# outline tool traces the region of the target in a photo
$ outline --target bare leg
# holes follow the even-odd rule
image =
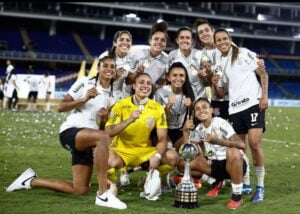
[[[99,195],[100,194],[104,193],[107,189],[107,181],[108,159],[108,154],[109,150],[108,147],[111,141],[110,138],[107,133],[101,130],[96,131],[92,129],[82,129],[76,136],[76,149],[80,151],[83,151],[92,147],[96,148],[95,149],[94,158],[94,162],[96,170],[99,187],[98,192],[99,190]]]
[[[227,153],[226,169],[228,173],[231,177],[231,181],[235,184],[239,184],[242,183],[243,175],[243,159],[241,154],[237,148],[228,148]]]
[[[91,177],[92,171],[92,164],[91,166],[85,165],[81,165],[77,164],[79,165],[75,165],[72,167],[73,177],[73,182],[71,181],[59,179],[46,179],[36,178],[32,180],[31,185],[33,187],[41,187],[51,189],[57,191],[74,194],[79,195],[85,194],[88,192],[89,188],[89,182]]]
[[[253,128],[248,131],[248,135],[249,143],[252,155],[253,161],[253,165],[256,166],[264,166],[264,155],[262,146],[261,142],[262,134],[262,128]]]

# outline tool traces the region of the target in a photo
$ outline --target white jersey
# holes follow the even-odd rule
[[[42,86],[46,92],[51,92],[51,81],[49,76],[45,77],[47,76],[43,76],[40,81],[40,83],[44,86]]]
[[[231,63],[232,47],[226,57],[220,57],[219,61],[223,71],[222,81],[226,84],[228,84],[229,96],[229,114],[233,114],[244,110],[259,103],[259,99],[261,98],[261,87],[257,79],[255,71],[258,68],[256,54],[246,48],[239,48],[239,53],[235,62],[232,66]]]
[[[175,129],[182,128],[183,126],[185,116],[187,111],[187,107],[184,104],[184,97],[185,97],[182,92],[178,94],[175,94],[172,90],[170,85],[166,85],[161,88],[157,89],[154,96],[154,100],[158,102],[165,108],[169,102],[169,96],[176,96],[176,101],[173,105],[170,110],[170,116],[168,119],[168,128],[171,129]]]
[[[99,110],[103,107],[107,109],[116,102],[115,98],[110,96],[111,91],[110,86],[107,90],[99,85],[96,88],[100,94],[94,98],[91,99],[84,104],[78,108],[72,110],[66,121],[61,125],[60,129],[60,133],[69,128],[75,127],[78,128],[85,128],[100,129],[96,121],[96,115]],[[83,77],[76,81],[71,87],[68,92],[68,93],[75,101],[84,97],[88,89],[95,87],[95,78],[90,79],[89,77]]]
[[[37,78],[38,77],[32,76],[30,76],[26,79],[24,80],[28,83],[29,87],[29,91],[32,92],[38,92],[39,90],[38,84],[39,82]]]
[[[209,60],[211,64],[211,69],[213,73],[214,73],[218,66],[220,66],[216,63],[218,62],[217,59],[219,59],[221,55],[221,53],[217,48],[213,48],[208,50],[205,48],[202,49],[203,55],[202,60],[205,55]],[[214,101],[224,101],[224,100],[228,101],[229,100],[228,93],[228,88],[226,84],[222,83],[221,82],[221,86],[219,85],[220,87],[224,87],[224,95],[221,99],[217,97],[215,92],[214,87],[210,87],[212,88],[211,95],[211,100]]]
[[[150,55],[150,47],[146,47],[141,49],[134,52],[133,56],[133,60],[134,72],[140,65],[144,65],[145,69],[144,72],[149,74],[151,77],[153,84],[157,83],[159,79],[164,78],[167,72],[168,55],[164,52],[163,52],[158,56],[154,58]]]
[[[199,77],[197,70],[201,69],[200,68],[200,64],[202,57],[203,52],[199,50],[193,48],[190,55],[187,57],[184,56],[180,50],[181,49],[176,49],[170,52],[169,55],[168,65],[169,67],[175,62],[180,62],[184,65],[187,70],[189,79],[190,82],[195,96],[195,100],[196,100],[201,97],[206,97],[205,89],[202,78]]]
[[[133,68],[132,65],[133,57],[132,59],[132,55],[130,52],[123,58],[121,58],[117,56],[115,57],[116,69],[123,67],[125,71],[124,72],[118,79],[114,80],[113,85],[113,90],[114,90],[116,94],[122,98],[124,98],[130,95],[130,90],[126,88],[125,80],[127,77],[129,72],[131,72]],[[103,57],[108,55],[108,51],[104,51],[99,57],[99,59],[103,58]]]
[[[17,77],[15,73],[13,72],[14,68],[12,65],[8,65],[6,71],[7,76],[6,74],[6,76],[4,88],[4,96],[11,98],[13,95],[13,93],[16,88],[14,84],[14,81],[16,84]]]
[[[228,121],[223,119],[224,118],[217,117],[213,117],[210,126],[206,128],[202,123],[198,124],[194,131],[193,132],[191,137],[191,141],[195,142],[199,142],[203,139],[205,139],[208,134],[216,135],[219,138],[224,140],[228,139],[235,134],[235,132],[233,128],[229,123]],[[226,159],[227,147],[219,145],[211,144],[207,142],[204,142],[205,151],[205,155],[211,160],[224,160]]]

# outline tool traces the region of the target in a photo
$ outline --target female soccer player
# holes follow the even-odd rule
[[[191,170],[201,172],[217,179],[218,180],[231,179],[232,191],[231,199],[227,204],[227,208],[235,209],[242,205],[243,202],[242,197],[243,175],[246,171],[247,163],[245,159],[243,159],[244,154],[242,149],[245,149],[245,144],[238,136],[228,121],[218,117],[212,117],[213,110],[208,99],[200,98],[195,102],[194,109],[195,121],[197,122],[195,125],[193,120],[187,120],[184,126],[184,138],[185,142],[189,141],[200,145],[202,152],[191,163]],[[180,167],[182,167],[184,161],[181,161]]]
[[[67,94],[61,102],[58,108],[58,112],[63,112],[72,111],[66,121],[60,126],[60,141],[63,147],[71,152],[72,156],[72,167],[73,181],[57,179],[46,179],[38,178],[33,170],[30,167],[5,190],[9,192],[19,189],[30,189],[33,187],[41,187],[72,194],[80,195],[85,194],[89,191],[91,178],[94,162],[95,166],[99,185],[96,195],[95,205],[109,207],[120,209],[126,209],[127,205],[114,196],[107,188],[108,151],[111,140],[107,133],[99,129],[101,122],[97,123],[96,118],[99,111],[107,109],[111,106],[112,89],[112,80],[115,73],[115,63],[113,57],[108,56],[99,60],[98,69],[98,73],[96,77],[91,79],[87,77],[82,78],[75,82],[69,90]],[[104,119],[105,115],[99,119]]]
[[[152,27],[150,32],[149,41],[150,48],[147,47],[143,49],[136,51],[133,55],[133,64],[135,72],[129,74],[130,80],[129,84],[132,84],[135,77],[140,73],[144,73],[144,72],[149,74],[156,88],[162,86],[165,82],[165,75],[167,71],[167,64],[168,60],[167,55],[164,51],[166,47],[168,39],[168,34],[167,32],[168,26],[167,22],[164,21],[157,23],[155,23]]]
[[[261,142],[262,134],[265,129],[265,111],[268,106],[268,75],[265,69],[263,60],[258,60],[255,53],[245,48],[240,48],[233,44],[229,33],[224,29],[217,29],[214,34],[214,40],[216,47],[220,50],[221,55],[217,60],[221,67],[224,74],[221,80],[226,84],[228,84],[229,92],[229,119],[238,135],[245,141],[246,134],[248,134],[248,139],[252,155],[255,175],[256,177],[256,190],[251,199],[252,203],[262,202],[264,198],[264,177],[265,173],[264,162],[264,154]],[[223,92],[223,87],[218,87],[222,95]],[[247,188],[251,191],[250,180]],[[259,82],[256,75],[258,75],[261,82]]]
[[[157,102],[149,98],[153,88],[150,75],[146,73],[140,73],[135,78],[133,85],[134,94],[119,101],[113,106],[108,120],[106,124],[106,130],[110,137],[114,137],[114,143],[109,153],[109,168],[113,168],[118,169],[124,167],[136,167],[149,160],[149,169],[156,169],[161,165],[169,165],[170,168],[176,165],[179,159],[178,154],[173,150],[167,148],[167,122],[164,108]],[[151,132],[156,128],[156,135],[157,139],[156,146],[154,146],[150,136]],[[162,172],[166,174],[168,172]]]
[[[114,57],[116,64],[116,73],[114,78],[113,89],[115,91],[116,95],[119,99],[126,97],[130,95],[130,88],[126,87],[126,80],[129,73],[132,69],[132,57],[129,51],[132,45],[132,36],[130,32],[126,30],[121,30],[123,31],[117,31],[114,36],[113,39],[113,46],[111,50],[110,51],[106,51],[100,55],[99,59],[103,57],[108,55],[108,53],[112,53]]]
[[[216,63],[216,57],[217,57],[221,54],[220,52],[215,46],[213,38],[214,30],[213,26],[206,20],[204,19],[197,19],[195,24],[198,37],[198,41],[202,49],[203,55],[207,57],[208,60],[211,64],[212,68],[212,74],[209,75],[210,77],[213,74],[217,75],[221,77],[222,76],[222,72],[219,67]],[[225,92],[224,96],[220,97],[216,92],[215,87],[217,87],[217,85],[216,84],[212,84],[211,99],[211,104],[214,110],[214,115],[217,116],[221,117],[225,119],[228,119],[229,115],[228,114],[229,103],[228,98],[228,88],[224,86]]]
[[[202,51],[192,48],[193,38],[192,30],[188,27],[182,27],[177,31],[176,42],[179,48],[172,51],[169,54],[168,63],[170,67],[174,62],[181,62],[186,68],[188,72],[189,79],[191,83],[194,93],[196,99],[200,97],[207,97],[205,89],[205,85],[207,81],[208,66],[202,66],[201,60],[202,58]]]
[[[168,126],[168,135],[172,142],[172,143],[176,148],[176,143],[178,139],[182,137],[182,129],[186,116],[190,111],[191,106],[194,101],[194,94],[190,84],[186,68],[179,62],[175,62],[177,63],[172,64],[167,75],[167,80],[168,84],[158,89],[155,93],[155,100],[164,106],[166,114]]]

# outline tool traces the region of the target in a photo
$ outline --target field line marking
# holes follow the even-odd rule
[[[264,138],[261,140],[266,141],[282,144],[287,144],[287,143],[291,145],[296,145],[300,146],[300,144],[299,143],[284,141],[270,139]]]

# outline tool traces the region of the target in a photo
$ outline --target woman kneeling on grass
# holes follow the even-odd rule
[[[205,98],[201,98],[196,101],[194,108],[196,121],[201,122],[195,127],[193,120],[187,120],[184,126],[184,141],[185,143],[190,135],[190,142],[199,144],[203,152],[195,159],[191,163],[191,171],[199,171],[217,179],[218,180],[231,179],[232,185],[232,194],[231,198],[226,207],[230,209],[235,209],[242,205],[243,201],[241,197],[243,182],[243,175],[245,174],[247,167],[247,163],[244,158],[245,155],[242,150],[245,146],[244,142],[239,138],[230,124],[225,120],[219,117],[212,117],[213,109],[209,101]],[[179,165],[183,170],[184,162],[182,159]],[[193,132],[189,130],[194,129]]]
[[[98,129],[103,125],[99,119],[104,120],[107,115],[107,110],[114,102],[114,98],[112,90],[112,80],[115,73],[115,62],[112,56],[107,56],[99,60],[98,69],[98,73],[96,77],[90,79],[87,77],[80,79],[74,83],[61,103],[57,111],[62,112],[72,111],[67,119],[60,127],[60,141],[63,147],[71,152],[72,156],[72,167],[73,181],[57,179],[46,179],[38,178],[35,172],[30,168],[21,174],[5,191],[10,192],[20,189],[30,189],[33,187],[41,187],[72,194],[79,195],[86,194],[90,188],[90,183],[94,161],[96,170],[99,187],[96,196],[95,204],[98,206],[110,207],[120,209],[126,209],[127,205],[114,196],[107,188],[107,177],[109,145],[111,140],[107,133]]]

